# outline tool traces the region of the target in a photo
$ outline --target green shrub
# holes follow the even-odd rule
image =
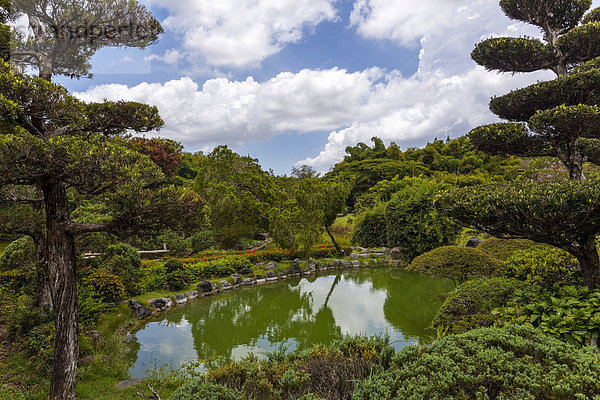
[[[170,258],[166,260],[164,264],[164,268],[166,273],[171,273],[171,272],[183,270],[184,268],[183,262],[180,259]]]
[[[516,251],[529,249],[538,243],[525,239],[501,239],[493,237],[485,240],[478,245],[477,249],[485,252],[491,256],[499,260],[504,261]]]
[[[474,248],[455,246],[445,246],[430,251],[415,258],[407,268],[407,270],[418,272],[431,276],[447,278],[459,283],[461,283],[472,277],[489,277],[500,274],[503,265],[497,260],[480,250]]]
[[[197,379],[186,383],[177,389],[173,395],[172,400],[200,400],[198,399],[207,400],[244,400],[243,394],[237,390],[228,388],[222,385],[217,385],[209,383],[204,383],[202,379]]]
[[[83,325],[94,325],[102,314],[113,308],[115,306],[106,302],[89,286],[84,283],[78,285],[78,309],[79,323]]]
[[[26,399],[25,395],[13,387],[5,384],[0,384],[0,400],[26,400]]]
[[[387,245],[387,231],[385,228],[385,205],[382,204],[359,215],[357,219],[352,238],[352,243],[365,247],[378,247]]]
[[[548,288],[559,282],[570,284],[580,283],[580,270],[578,261],[571,255],[563,250],[543,245],[539,245],[526,250],[515,251],[505,262],[506,274],[507,276],[533,283],[538,284],[544,287]]]
[[[138,292],[145,293],[160,289],[166,281],[166,271],[163,263],[158,262],[154,263],[145,264],[140,270],[140,276],[141,274],[140,282],[138,288]]]
[[[409,262],[415,257],[438,247],[454,243],[461,230],[455,222],[435,209],[433,203],[438,193],[449,186],[422,178],[405,178],[413,183],[395,194],[387,204],[385,209],[386,227],[389,247],[402,246],[406,257],[405,261]]]
[[[25,270],[34,268],[36,263],[35,258],[35,247],[33,241],[30,237],[25,236],[10,243],[0,256],[0,272],[3,272],[11,270]]]
[[[244,255],[231,255],[226,257],[203,261],[185,265],[185,270],[187,274],[197,280],[202,279],[208,279],[212,277],[226,277],[239,271],[244,268],[252,268],[253,264],[250,260],[251,257]]]
[[[114,304],[125,297],[125,287],[119,277],[104,268],[99,268],[91,273],[84,281],[84,285],[88,286],[105,302]]]
[[[189,285],[188,281],[186,276],[184,272],[180,270],[176,270],[166,274],[166,282],[168,285],[170,290],[176,291],[184,289]]]
[[[597,349],[589,347],[580,349],[541,333],[532,327],[524,326],[507,326],[502,328],[481,328],[457,335],[450,335],[426,347],[410,346],[405,348],[394,357],[393,368],[374,374],[359,384],[352,397],[353,400],[413,399],[518,399],[527,400],[541,399],[564,400],[597,398],[600,391],[600,366]]]
[[[501,323],[509,323],[530,324],[544,332],[571,343],[579,345],[590,344],[592,340],[597,341],[600,330],[600,290],[590,290],[586,287],[580,286],[566,286],[557,283],[551,290],[543,291],[537,291],[517,292],[512,302],[508,305],[493,311]]]
[[[35,307],[33,298],[25,294],[22,294],[12,300],[10,312],[6,315],[7,323],[7,328],[10,335],[14,337],[17,336],[26,336],[35,327],[43,323],[43,320],[38,307]]]
[[[491,314],[492,310],[498,307],[505,306],[514,296],[516,290],[526,290],[528,285],[518,280],[506,278],[493,278],[489,279],[478,279],[464,282],[446,297],[440,309],[434,318],[432,325],[436,329],[450,333],[461,333],[476,328],[490,326],[494,323],[497,317]]]
[[[109,246],[102,260],[101,265],[120,278],[128,294],[132,295],[136,293],[137,284],[140,279],[140,275],[141,259],[136,249],[128,244],[122,243],[115,245]]]
[[[205,250],[210,248],[216,243],[214,233],[213,231],[203,231],[198,233],[197,233],[191,237],[191,242],[192,250],[196,252]]]
[[[161,248],[164,242],[169,250],[169,256],[179,256],[184,255],[187,251],[188,243],[182,235],[178,233],[172,231],[159,236],[158,236],[157,240]]]

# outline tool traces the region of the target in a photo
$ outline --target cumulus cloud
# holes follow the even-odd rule
[[[159,6],[168,10],[170,14],[162,23],[164,28],[182,37],[182,49],[192,58],[204,60],[208,65],[241,67],[258,64],[265,58],[278,52],[287,44],[299,41],[306,30],[310,30],[323,21],[336,19],[336,11],[333,5],[335,0],[285,0],[281,1],[263,0],[148,0],[149,4]]]

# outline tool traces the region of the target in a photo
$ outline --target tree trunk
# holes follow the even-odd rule
[[[37,235],[33,238],[36,254],[36,287],[37,293],[36,304],[40,309],[44,318],[48,317],[51,313],[53,308],[52,305],[52,296],[50,288],[49,272],[45,255],[46,245],[43,235]]]
[[[70,220],[69,215],[68,201],[65,188],[60,182],[48,182],[43,186],[46,216],[46,253],[54,313],[54,321],[56,334],[49,400],[67,400],[75,398],[75,381],[78,351],[78,324],[74,237],[66,232],[63,223]]]
[[[331,239],[337,251],[339,256],[342,256],[342,251],[340,247],[336,241],[334,237],[331,233],[328,227],[329,226],[325,226],[326,231]]]
[[[554,145],[557,152],[557,156],[569,171],[569,180],[584,180],[583,168],[584,158],[580,150],[578,141],[573,141],[575,142],[568,143],[564,149],[558,145]]]
[[[595,236],[591,235],[575,255],[579,262],[583,277],[583,284],[592,290],[600,285],[600,262],[596,246]]]

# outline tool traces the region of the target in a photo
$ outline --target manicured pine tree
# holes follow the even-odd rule
[[[511,122],[481,126],[471,131],[469,137],[477,148],[492,154],[505,154],[521,156],[557,156],[569,171],[570,181],[487,186],[454,190],[439,198],[436,205],[466,226],[473,226],[500,237],[522,237],[550,244],[568,251],[577,258],[581,266],[584,284],[592,288],[600,285],[600,265],[595,239],[600,230],[600,183],[595,180],[584,180],[583,165],[586,160],[598,163],[600,131],[600,69],[596,69],[600,54],[600,8],[585,14],[591,5],[591,0],[500,0],[500,6],[509,18],[530,23],[540,28],[544,35],[543,40],[528,38],[492,38],[478,44],[472,54],[474,60],[488,69],[503,72],[527,72],[551,69],[558,77],[554,80],[539,83],[492,99],[490,107],[495,114]]]

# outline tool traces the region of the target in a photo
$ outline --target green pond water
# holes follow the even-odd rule
[[[398,350],[408,345],[418,343],[420,338],[432,337],[436,334],[428,328],[441,303],[437,295],[453,290],[453,285],[448,281],[391,269],[344,270],[333,275],[311,276],[251,287],[196,300],[173,309],[150,321],[132,334],[132,366],[130,370],[131,377],[145,377],[148,371],[166,364],[177,368],[187,362],[222,357],[236,361],[251,352],[259,356],[285,347],[289,351],[308,348],[317,343],[328,344],[347,335],[388,335],[394,347]]]

